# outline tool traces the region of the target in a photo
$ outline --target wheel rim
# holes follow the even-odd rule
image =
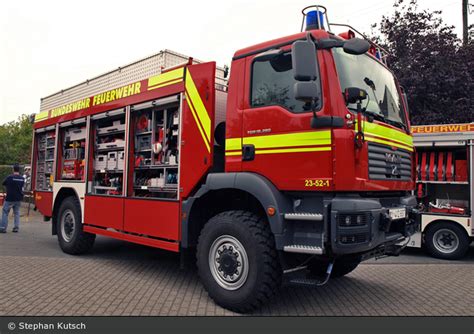
[[[63,212],[60,223],[61,223],[61,233],[62,237],[66,242],[70,242],[72,239],[74,232],[76,223],[74,213],[69,209],[68,209]]]
[[[225,235],[217,238],[212,244],[210,248],[208,261],[212,275],[216,282],[223,288],[227,290],[235,290],[241,287],[246,281],[248,277],[249,265],[247,253],[244,247],[234,236]]]
[[[433,238],[433,242],[435,247],[438,251],[442,253],[447,254],[454,252],[458,247],[459,243],[459,239],[457,235],[452,230],[448,229],[440,229],[434,233]]]

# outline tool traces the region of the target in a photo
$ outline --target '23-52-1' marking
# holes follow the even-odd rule
[[[329,180],[313,179],[306,179],[305,182],[305,187],[329,187],[330,183]]]

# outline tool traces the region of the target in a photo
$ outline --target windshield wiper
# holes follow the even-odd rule
[[[364,110],[363,113],[374,118],[375,119],[385,122],[386,120],[385,116],[376,112],[375,112],[368,110]]]
[[[373,118],[378,120],[381,121],[385,122],[386,120],[384,115],[368,110],[367,111],[364,107],[361,112],[367,116],[373,117]],[[346,107],[350,110],[356,111],[357,113],[357,109],[356,108]]]
[[[407,129],[406,125],[403,123],[399,121],[394,120],[387,118],[382,114],[372,111],[362,109],[362,113],[379,121],[380,121],[393,125],[402,129],[406,131]],[[348,107],[349,110],[358,111],[354,108]]]
[[[363,112],[368,115],[373,117],[378,120],[395,126],[400,128],[406,131],[407,129],[405,124],[399,121],[393,120],[388,118],[383,115],[372,111],[367,111],[367,110]]]

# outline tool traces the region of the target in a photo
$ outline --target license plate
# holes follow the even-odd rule
[[[406,216],[406,208],[392,208],[394,209],[389,209],[389,215],[392,220],[404,219]]]

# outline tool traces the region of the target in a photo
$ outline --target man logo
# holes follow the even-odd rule
[[[401,157],[393,153],[385,153],[385,161],[389,163],[397,163],[397,164],[401,163]]]

